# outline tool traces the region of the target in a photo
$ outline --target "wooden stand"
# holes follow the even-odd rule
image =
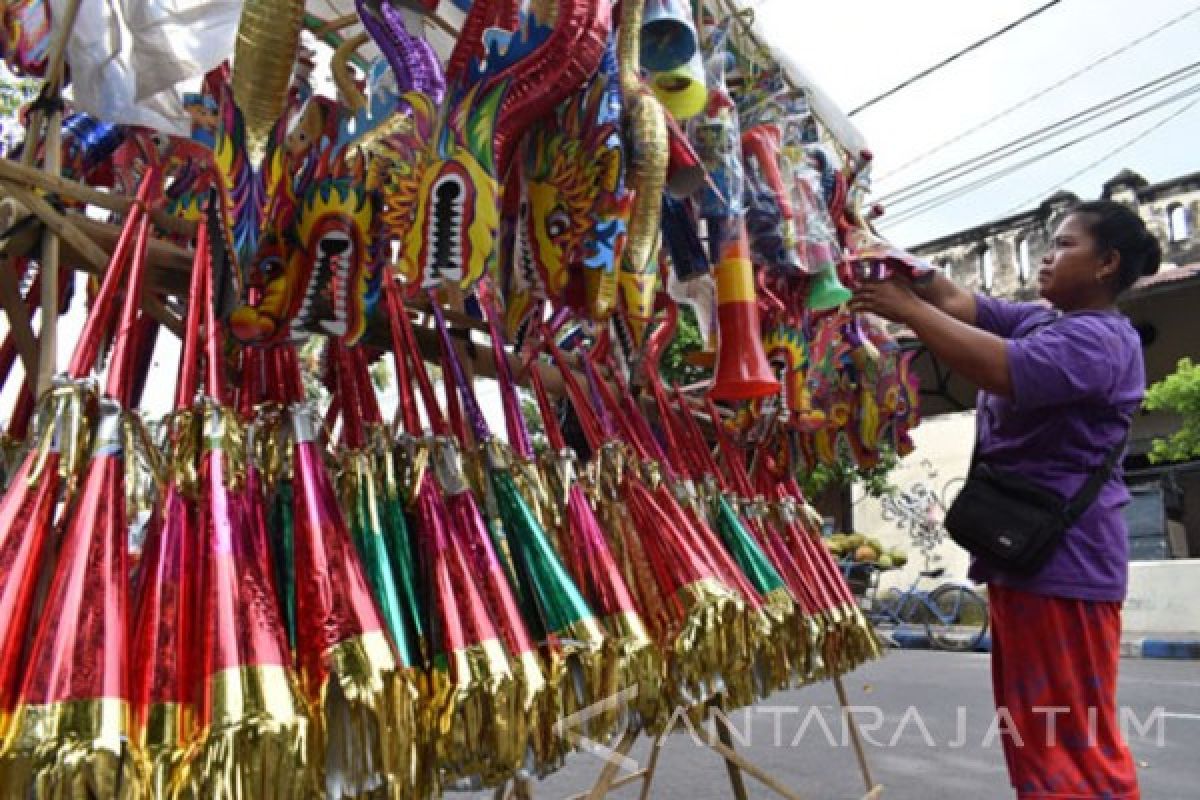
[[[734,747],[733,737],[726,715],[719,713],[714,716],[715,735],[702,726],[685,726],[690,733],[724,760],[730,785],[730,796],[736,800],[747,800],[748,796],[743,775],[749,775],[785,800],[806,800],[806,796],[800,794],[741,754]],[[569,796],[564,800],[603,800],[613,791],[640,781],[642,785],[638,800],[648,800],[659,765],[661,752],[671,731],[663,731],[654,739],[647,766],[618,778],[622,763],[632,749],[640,733],[627,730],[613,749],[614,757],[607,759],[590,790]],[[834,676],[832,681],[850,736],[866,791],[860,800],[879,800],[885,788],[873,779],[858,730],[851,717],[845,688],[840,676]],[[529,779],[515,779],[495,791],[494,800],[533,800],[533,790]],[[711,708],[722,710],[718,699],[709,702]]]

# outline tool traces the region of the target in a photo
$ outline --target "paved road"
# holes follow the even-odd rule
[[[893,651],[885,660],[860,668],[845,679],[851,704],[866,707],[859,718],[876,744],[867,744],[867,756],[887,800],[1011,800],[999,737],[988,734],[995,722],[991,704],[988,656],[915,651]],[[744,740],[737,748],[807,800],[855,800],[864,794],[852,747],[846,743],[832,685],[827,683],[774,695],[751,712],[732,712],[731,721]],[[1128,737],[1137,762],[1144,800],[1194,800],[1200,796],[1200,768],[1196,765],[1200,734],[1200,668],[1195,661],[1122,660],[1119,701],[1129,710]],[[664,749],[652,797],[667,800],[697,800],[730,796],[723,761],[684,732],[673,735]],[[592,755],[575,754],[563,770],[535,785],[537,798],[559,799],[589,789],[601,765]],[[747,786],[751,798],[778,797],[748,777]],[[637,788],[628,786],[613,793],[613,798],[637,798]],[[644,742],[632,755],[644,764],[650,748]]]

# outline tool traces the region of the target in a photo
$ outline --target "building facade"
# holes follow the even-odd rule
[[[1054,231],[1064,215],[1082,200],[1071,192],[1059,192],[1048,198],[1037,208],[958,232],[917,246],[912,251],[942,269],[956,282],[971,289],[1010,299],[1026,300],[1036,297],[1036,272],[1040,261],[1048,249]],[[1103,185],[1102,197],[1128,205],[1138,213],[1162,244],[1165,264],[1184,265],[1200,261],[1200,171],[1152,185],[1135,172],[1124,170]]]

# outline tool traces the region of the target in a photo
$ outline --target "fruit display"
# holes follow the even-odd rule
[[[832,555],[840,560],[858,563],[873,563],[880,569],[904,568],[908,560],[907,552],[898,546],[886,548],[878,538],[870,537],[862,533],[854,532],[849,533],[839,532],[824,539],[824,544]]]

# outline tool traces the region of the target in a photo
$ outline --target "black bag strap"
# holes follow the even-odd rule
[[[1104,484],[1107,480],[1125,448],[1129,435],[1129,429],[1109,451],[1103,464],[1091,474],[1085,483],[1064,508],[1064,518],[1068,526],[1077,521],[1097,497]]]
[[[1063,518],[1068,528],[1075,523],[1095,500],[1124,450],[1129,438],[1131,428],[1126,430],[1125,434],[1108,452],[1102,465],[1092,473],[1081,488],[1066,504],[1063,509]],[[968,478],[979,463],[979,450],[980,442],[977,434],[968,470]]]

